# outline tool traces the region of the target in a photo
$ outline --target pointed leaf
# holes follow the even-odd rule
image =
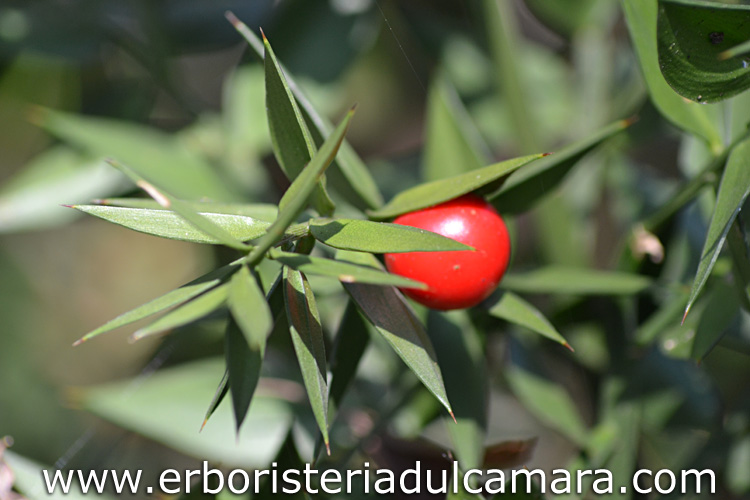
[[[264,36],[263,40],[265,53],[264,59],[266,94],[266,109],[274,153],[282,168],[290,181],[294,181],[300,174],[315,154],[315,147],[311,136],[289,87],[269,42]],[[333,211],[334,205],[325,190],[322,171],[313,181],[316,185],[310,188],[310,192],[315,192],[314,205],[317,211],[324,215],[330,215]],[[307,202],[307,195],[303,201]]]
[[[179,215],[169,210],[159,210],[140,208],[128,208],[98,205],[72,205],[75,209],[136,231],[164,238],[200,243],[219,244],[219,240],[198,229]],[[206,212],[195,212],[227,232],[234,238],[240,241],[247,241],[262,236],[271,223],[250,217]]]
[[[532,305],[517,295],[511,292],[504,292],[496,303],[490,307],[489,311],[490,315],[529,329],[565,346],[570,348],[569,344],[540,311]]]
[[[705,358],[718,343],[727,331],[733,321],[740,312],[740,306],[735,288],[725,283],[721,282],[712,287],[707,304],[702,313],[692,342],[691,358],[699,362]]]
[[[234,203],[226,203],[199,201],[188,201],[187,204],[197,212],[215,213],[244,216],[268,222],[273,222],[276,218],[278,213],[278,209],[275,205],[259,203],[246,204]],[[153,199],[143,198],[107,198],[93,201],[98,205],[131,208],[141,208],[159,210],[165,210],[162,206]]]
[[[315,187],[317,181],[335,157],[355,110],[352,109],[328,138],[306,167],[293,181],[281,199],[279,215],[272,225],[268,228],[267,232],[258,242],[256,247],[250,255],[250,262],[256,261],[283,236],[284,232],[302,211],[305,207],[309,197]]]
[[[228,304],[231,314],[245,338],[250,349],[260,352],[261,357],[265,350],[266,339],[272,330],[274,323],[270,308],[264,294],[255,278],[246,266],[242,266],[239,271],[232,276],[230,287]]]
[[[421,184],[400,193],[382,208],[368,212],[372,217],[378,219],[391,218],[409,212],[441,203],[471,192],[505,178],[514,171],[527,164],[544,156],[543,154],[536,154],[504,161],[471,172],[448,178]]]
[[[730,5],[722,3],[692,0],[661,0],[659,4],[657,32],[659,63],[664,78],[677,93],[686,98],[699,102],[715,102],[729,98],[750,88],[750,59],[743,57],[724,57],[723,52],[735,46],[750,41],[750,5]]]
[[[730,153],[720,184],[715,209],[709,227],[698,268],[685,311],[686,317],[709,277],[733,222],[750,193],[750,138],[742,141]]]
[[[696,103],[686,101],[673,91],[664,79],[659,66],[657,44],[657,16],[658,4],[654,1],[630,0],[623,0],[623,9],[627,25],[652,102],[663,116],[682,129],[697,135],[705,139],[714,151],[720,151],[722,144],[722,140],[709,109]]]
[[[210,290],[164,315],[154,322],[147,326],[136,331],[131,337],[134,342],[148,336],[167,331],[190,323],[204,317],[219,308],[227,301],[229,285],[225,283]]]
[[[327,448],[329,447],[328,424],[328,392],[325,347],[321,323],[314,296],[307,280],[303,274],[293,269],[285,268],[284,273],[284,295],[291,336],[310,402],[317,422]]]
[[[111,165],[119,170],[129,177],[136,185],[145,191],[156,201],[163,207],[173,211],[201,232],[227,246],[242,251],[246,251],[251,248],[235,238],[228,231],[217,225],[207,218],[194,210],[188,203],[178,199],[148,181],[135,171],[122,163],[112,160],[107,160]]]
[[[331,359],[330,399],[338,406],[340,406],[344,395],[354,379],[360,361],[369,342],[369,338],[366,325],[353,302],[349,301],[338,329]]]
[[[366,266],[330,259],[273,250],[270,255],[274,259],[285,265],[308,274],[333,277],[345,283],[362,283],[385,286],[390,285],[406,288],[425,289],[426,285],[416,281]]]
[[[329,171],[332,184],[341,186],[339,189],[344,196],[350,195],[349,191],[353,191],[360,197],[364,204],[353,202],[356,206],[374,208],[383,204],[382,197],[375,182],[366,166],[348,142],[344,139],[340,152]],[[320,147],[324,137],[328,136],[333,128],[326,118],[319,114],[283,66],[279,65],[286,78],[287,85],[295,97],[307,125],[315,143]],[[240,34],[244,37],[252,49],[260,59],[264,59],[264,44],[250,29],[230,12],[227,17]],[[337,168],[339,169],[346,183],[339,182]]]
[[[206,412],[203,422],[200,429],[202,431],[208,421],[222,402],[229,390],[228,382],[229,378],[228,370],[226,370],[219,383],[219,384]]]
[[[434,80],[429,89],[423,172],[423,177],[430,181],[448,177],[479,169],[486,164],[486,157],[479,153],[487,151],[487,146],[482,143],[481,138],[471,123],[469,116],[456,91],[449,83],[446,76],[442,74]]]
[[[237,322],[230,318],[225,335],[225,355],[227,367],[229,388],[232,398],[236,429],[238,433],[250,407],[251,402],[259,381],[263,359],[264,349],[260,348],[251,348]]]
[[[553,191],[575,164],[587,154],[606,140],[629,126],[633,122],[629,120],[621,120],[600,129],[589,137],[565,147],[561,150],[534,163],[528,167],[517,171],[510,176],[499,191],[492,197],[491,202],[501,214],[516,214],[527,210],[537,202],[545,194]]]
[[[423,327],[401,294],[394,288],[355,283],[344,283],[345,288],[361,312],[391,346],[407,365],[446,409],[452,414],[451,408],[433,346]],[[379,263],[374,256],[368,255],[372,265],[379,267]],[[368,254],[360,253],[357,258],[367,258]],[[341,256],[346,256],[342,251]]]
[[[215,169],[207,162],[192,152],[174,137],[146,127],[112,120],[65,113],[38,108],[33,115],[33,119],[58,138],[97,157],[115,157],[145,177],[181,198],[194,200],[202,198],[230,201],[239,198],[217,174]]]
[[[218,285],[226,275],[230,274],[235,266],[225,266],[209,273],[181,287],[171,291],[138,307],[119,316],[87,334],[73,344],[78,345],[98,335],[132,323],[175,306],[182,304]]]
[[[310,223],[310,232],[318,240],[332,247],[340,249],[376,253],[389,253],[423,251],[439,251],[472,250],[472,247],[447,237],[425,230],[408,226],[394,224],[352,219],[313,219]]]
[[[446,312],[429,311],[428,330],[433,341],[439,363],[441,367],[447,394],[455,410],[455,422],[449,422],[447,426],[456,456],[462,469],[466,470],[481,468],[484,451],[484,441],[487,429],[488,411],[488,376],[481,338],[465,310]]]
[[[627,295],[639,293],[651,285],[651,281],[648,277],[622,272],[602,271],[585,268],[571,268],[559,266],[547,266],[534,271],[521,274],[507,274],[501,283],[502,288],[517,292],[591,295]]]

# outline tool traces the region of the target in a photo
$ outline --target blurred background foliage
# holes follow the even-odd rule
[[[290,432],[303,460],[312,456],[316,430],[285,335],[273,335],[257,400],[244,427],[242,446],[235,447],[230,410],[216,415],[201,436],[197,432],[222,370],[210,360],[223,352],[223,334],[217,321],[188,325],[168,337],[127,344],[123,334],[112,334],[72,350],[70,344],[95,326],[206,271],[227,256],[201,246],[150,237],[78,215],[60,204],[133,193],[130,183],[98,160],[108,154],[133,163],[164,155],[165,162],[184,157],[195,174],[181,184],[184,198],[211,185],[216,199],[276,203],[288,183],[273,160],[264,109],[262,66],[223,16],[230,9],[252,29],[263,27],[277,55],[323,114],[336,119],[355,101],[360,105],[347,138],[365,160],[386,199],[418,181],[429,114],[428,92],[443,92],[466,129],[480,163],[556,149],[589,135],[615,120],[637,115],[640,121],[580,162],[561,186],[509,221],[514,240],[513,271],[553,264],[640,272],[660,284],[652,293],[626,297],[535,294],[531,299],[576,349],[574,354],[498,320],[461,332],[484,346],[488,398],[487,444],[517,440],[526,444],[499,462],[507,466],[517,459],[533,467],[607,466],[613,469],[711,467],[718,471],[723,499],[750,493],[750,320],[733,290],[731,262],[723,255],[685,327],[679,325],[708,227],[715,195],[706,189],[682,210],[651,228],[664,246],[633,250],[634,232],[712,158],[711,145],[674,127],[650,101],[623,15],[623,3],[611,0],[448,1],[330,0],[179,1],[7,0],[0,7],[0,335],[0,434],[14,437],[13,451],[43,463],[80,468],[138,467],[155,472],[206,456],[228,465],[266,465]],[[432,452],[399,441],[421,436],[450,448],[447,425],[438,405],[382,343],[372,342],[332,433],[333,449],[352,450],[366,436],[366,453],[393,467],[411,454],[426,461]],[[750,99],[745,92],[728,104],[705,104],[706,113],[721,123],[721,142],[728,143],[750,117]],[[455,324],[424,312],[442,367],[473,362],[453,357],[450,340]],[[341,323],[344,304],[335,282],[319,279],[314,281],[325,325]],[[692,340],[700,329],[716,330],[715,345],[694,346]],[[198,363],[182,377],[157,370],[191,361]],[[92,141],[71,132],[84,129],[101,137]],[[228,181],[214,186],[214,170]],[[343,464],[354,455],[333,456]],[[588,441],[586,457],[576,452]]]

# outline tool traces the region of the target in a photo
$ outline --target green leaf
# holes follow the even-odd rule
[[[705,358],[722,338],[733,321],[737,316],[740,310],[740,306],[736,290],[728,284],[719,281],[712,289],[706,305],[701,315],[692,343],[691,358],[699,362]]]
[[[148,336],[167,331],[190,323],[204,317],[219,308],[226,302],[229,291],[229,285],[225,283],[210,290],[169,312],[154,322],[145,327],[138,330],[131,336],[131,341],[136,341]]]
[[[632,120],[621,120],[600,129],[589,137],[565,147],[560,151],[535,162],[527,168],[521,169],[511,175],[496,194],[491,197],[491,202],[501,214],[513,214],[524,212],[537,203],[541,197],[547,193],[552,192],[555,187],[560,184],[572,167],[587,154],[606,140],[629,126]]]
[[[119,316],[85,335],[72,345],[76,346],[98,335],[132,323],[175,306],[182,304],[196,297],[218,285],[224,277],[232,272],[235,266],[224,266],[209,273],[181,287],[167,293]]]
[[[239,198],[217,174],[214,168],[206,161],[192,152],[182,143],[173,137],[156,130],[145,127],[107,119],[89,117],[38,108],[33,115],[33,119],[54,135],[73,146],[83,149],[94,156],[117,158],[145,177],[181,198],[193,200],[207,198],[223,201],[231,201]]]
[[[357,194],[363,203],[352,202],[360,208],[375,208],[383,204],[382,196],[372,176],[363,162],[345,139],[341,146],[340,152],[329,171],[331,183],[345,196],[352,192]],[[280,64],[282,72],[286,77],[286,83],[296,99],[298,105],[315,143],[320,147],[324,137],[328,136],[333,128],[326,118],[320,115],[298,86],[288,71]],[[242,35],[259,58],[264,59],[264,43],[245,25],[230,12],[226,16],[241,35]],[[338,170],[342,175],[343,179],[339,179]]]
[[[353,219],[313,219],[310,223],[310,232],[318,240],[332,247],[339,249],[375,253],[389,253],[423,251],[440,251],[473,250],[471,247],[450,238],[425,230],[408,226]]]
[[[285,78],[269,42],[264,35],[263,39],[265,52],[264,59],[267,115],[274,153],[281,167],[290,181],[294,181],[300,174],[315,154],[315,147],[311,136]],[[330,215],[333,211],[335,206],[326,192],[324,179],[322,171],[314,177],[316,186],[310,188],[310,193],[315,192],[314,205],[317,211],[324,215]],[[307,202],[306,195],[303,202]]]
[[[273,222],[276,218],[278,214],[278,209],[276,205],[259,203],[248,204],[211,202],[201,201],[188,201],[184,202],[197,212],[201,212],[223,214],[243,216],[267,222]],[[158,210],[165,210],[159,203],[152,199],[144,198],[107,198],[94,200],[97,205],[129,208],[138,208]]]
[[[228,303],[231,314],[244,336],[250,348],[259,351],[262,355],[265,350],[266,339],[273,328],[273,317],[265,296],[258,283],[247,267],[243,265],[232,277],[230,285]]]
[[[666,82],[661,72],[658,59],[657,40],[657,1],[623,0],[623,8],[628,28],[652,102],[663,116],[682,129],[704,138],[715,153],[722,149],[722,139],[715,123],[714,116],[706,106],[683,100]]]
[[[490,307],[489,314],[496,317],[531,330],[570,349],[572,349],[565,339],[538,309],[517,295],[511,292],[503,292],[498,301]]]
[[[317,307],[313,292],[304,274],[292,269],[284,268],[284,295],[291,336],[307,392],[315,418],[329,454],[330,452],[328,429],[328,389],[324,338]]]
[[[433,341],[439,365],[442,369],[446,391],[455,410],[455,423],[448,423],[447,427],[457,459],[464,470],[481,468],[484,455],[484,441],[487,430],[488,384],[488,374],[481,339],[466,310],[443,313],[431,310],[428,317],[428,330]]]
[[[402,214],[448,201],[505,178],[514,171],[527,164],[544,156],[543,154],[536,154],[508,160],[457,176],[421,184],[397,194],[386,206],[368,213],[374,218],[379,219],[391,218]]]
[[[428,96],[427,120],[424,159],[422,170],[424,179],[431,181],[452,176],[479,169],[486,163],[486,157],[478,151],[487,151],[487,147],[472,124],[467,112],[454,88],[450,84],[444,74],[440,74],[431,84]]]
[[[739,143],[731,152],[728,158],[717,196],[716,204],[703,248],[699,264],[685,311],[684,316],[686,316],[697,298],[711,273],[733,222],[750,193],[750,137]]]
[[[233,411],[227,404],[219,407],[201,433],[196,430],[204,418],[206,401],[211,399],[216,391],[215,383],[225,371],[225,361],[219,357],[188,363],[158,371],[149,377],[137,380],[138,390],[133,390],[133,381],[118,382],[82,389],[80,395],[81,407],[120,426],[155,440],[193,457],[234,467],[266,468],[275,456],[291,426],[293,414],[289,404],[282,399],[255,395],[239,437],[235,431]]]
[[[59,205],[69,203],[85,202],[104,193],[114,193],[129,189],[129,184],[123,176],[102,162],[87,159],[67,146],[61,145],[52,148],[36,156],[20,171],[5,182],[0,190],[0,232],[4,233],[25,230],[35,230],[60,225],[75,218],[76,214]]]
[[[660,0],[659,7],[657,29],[659,64],[665,80],[681,96],[699,102],[715,102],[729,98],[750,88],[750,59],[743,57],[725,57],[723,52],[739,44],[750,42],[750,5],[729,4],[694,0]]]
[[[198,229],[179,215],[169,210],[158,210],[142,208],[129,208],[99,205],[72,205],[75,209],[136,231],[164,238],[200,243],[219,244],[220,240]],[[247,241],[262,236],[272,223],[265,221],[244,216],[205,212],[196,212],[224,230],[238,241]]]
[[[332,277],[337,279],[344,283],[359,283],[385,286],[389,285],[407,288],[426,289],[425,284],[380,270],[343,261],[273,250],[270,254],[271,258],[296,270],[309,274]]]
[[[251,348],[248,344],[244,333],[240,328],[237,322],[230,318],[228,322],[225,337],[225,354],[228,377],[228,384],[232,399],[236,429],[238,433],[250,407],[251,402],[260,378],[265,345],[259,348]]]
[[[452,411],[444,385],[434,348],[422,325],[401,294],[395,288],[356,283],[344,283],[344,287],[354,301],[360,311],[390,345],[427,388],[452,415]],[[373,266],[380,267],[376,257],[360,252],[358,259],[368,258]],[[341,253],[341,257],[346,255]]]
[[[366,325],[353,302],[349,300],[335,338],[331,360],[330,399],[339,407],[347,389],[354,380],[357,368],[369,342],[369,338]]]
[[[571,268],[559,266],[548,266],[527,273],[506,275],[501,283],[502,288],[517,292],[528,293],[541,293],[587,295],[629,295],[639,293],[651,285],[651,280],[647,277],[629,273],[596,270],[584,268]]]
[[[523,349],[518,343],[514,343],[512,352],[514,359],[514,363],[505,369],[505,375],[512,390],[524,406],[541,422],[547,426],[560,432],[581,447],[585,446],[588,439],[588,431],[571,397],[562,386],[556,383],[527,366],[527,362],[524,358],[529,353],[521,352]]]
[[[229,384],[228,386],[229,377],[228,370],[225,370],[224,374],[221,379],[214,395],[205,414],[204,419],[199,432],[203,430],[208,421],[222,402],[229,390]]]
[[[176,198],[150,182],[129,167],[119,162],[112,160],[107,160],[110,164],[128,176],[135,184],[146,192],[163,207],[173,211],[194,227],[208,236],[231,248],[242,251],[246,251],[252,248],[238,240],[227,231],[196,211],[187,203]]]
[[[268,229],[266,233],[258,242],[256,247],[250,255],[250,262],[256,261],[283,236],[284,232],[302,211],[305,207],[308,199],[315,187],[317,181],[335,157],[343,139],[355,109],[351,109],[335,130],[328,138],[305,168],[293,181],[283,196],[279,205],[280,209],[278,217]]]

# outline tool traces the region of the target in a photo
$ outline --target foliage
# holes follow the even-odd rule
[[[76,345],[149,317],[131,336],[133,341],[159,334],[182,335],[202,327],[222,339],[224,356],[206,355],[153,374],[126,400],[119,396],[130,382],[117,382],[80,390],[75,396],[79,407],[188,455],[242,467],[264,467],[289,455],[341,470],[374,457],[387,464],[396,460],[369,445],[374,439],[428,437],[455,455],[462,468],[518,466],[541,432],[566,440],[554,469],[609,469],[621,480],[640,468],[715,468],[725,497],[750,493],[746,477],[750,424],[747,359],[750,348],[750,263],[746,222],[741,215],[750,191],[750,70],[746,51],[750,6],[690,0],[599,2],[571,0],[564,16],[556,2],[527,1],[529,9],[570,45],[570,60],[519,35],[516,11],[504,2],[476,2],[473,19],[486,22],[487,55],[459,34],[445,44],[428,87],[420,182],[398,169],[394,180],[360,156],[346,137],[361,115],[352,102],[335,127],[302,91],[305,87],[273,52],[274,32],[260,38],[232,14],[227,17],[261,60],[239,68],[229,89],[228,125],[197,121],[194,127],[170,134],[148,126],[35,107],[30,119],[61,142],[31,161],[0,193],[0,230],[55,226],[71,215],[29,209],[52,193],[77,211],[149,235],[212,247],[217,263],[210,272],[155,298],[144,291],[146,302],[82,336]],[[387,222],[399,215],[471,193],[483,195],[511,222],[516,241],[514,262],[496,293],[475,309],[445,313],[427,310],[407,300],[398,288],[421,288],[424,284],[384,272],[382,253],[472,250],[446,237]],[[678,173],[663,175],[647,138],[654,134],[681,147]],[[283,194],[270,200],[272,178],[263,165],[271,162],[284,177]],[[534,427],[498,421],[517,403]],[[617,19],[624,19],[633,48],[607,34]],[[538,73],[563,67],[563,78],[539,90]],[[496,450],[519,438],[525,439],[519,449],[498,459]],[[212,137],[214,148],[195,147],[194,137]],[[357,418],[368,422],[364,431],[356,428]],[[495,76],[480,74],[491,63]]]

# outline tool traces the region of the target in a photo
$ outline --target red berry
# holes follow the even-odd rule
[[[402,215],[395,219],[393,223],[420,228],[434,232],[474,247],[476,251],[416,252],[385,254],[385,263],[389,272],[428,284],[428,290],[402,289],[404,293],[416,301],[433,309],[446,310],[465,308],[476,305],[489,296],[497,286],[505,273],[510,258],[510,242],[506,226],[494,207],[478,196],[469,194],[442,204]]]

